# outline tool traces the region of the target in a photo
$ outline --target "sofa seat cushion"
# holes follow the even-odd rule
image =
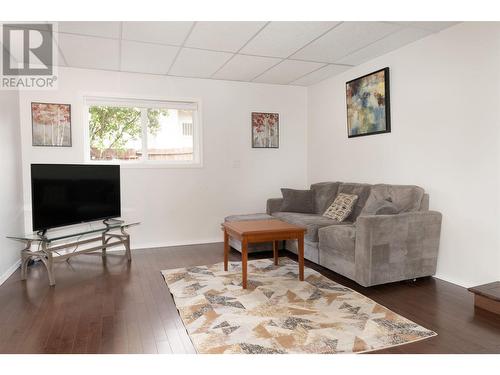
[[[355,280],[355,241],[356,231],[354,225],[337,225],[322,228],[318,231],[319,237],[319,264],[342,275]]]
[[[414,212],[419,210],[421,205],[422,199],[425,191],[420,187],[412,185],[398,185],[376,184],[371,187],[371,191],[366,203],[365,207],[362,212],[363,215],[371,214],[367,211],[375,201],[390,200],[397,208],[399,212]]]
[[[305,239],[311,242],[319,242],[318,233],[319,229],[327,226],[336,225],[344,225],[353,224],[350,222],[344,222],[340,223],[334,220],[324,217],[320,215],[312,214],[308,214],[289,212],[276,212],[272,214],[272,216],[279,219],[292,224],[305,227],[307,230],[305,234]]]
[[[320,243],[320,248],[332,250],[337,253],[341,253],[345,259],[354,262],[355,248],[355,242],[356,232],[355,225],[351,224],[349,225],[338,225],[321,228],[318,232]]]

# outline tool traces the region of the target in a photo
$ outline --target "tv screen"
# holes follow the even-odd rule
[[[116,165],[81,165],[59,164],[31,164],[32,210],[33,230],[38,231],[68,225],[97,220],[113,218],[121,216],[120,191],[120,168]]]

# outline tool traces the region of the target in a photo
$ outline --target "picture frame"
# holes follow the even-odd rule
[[[280,114],[275,112],[251,112],[251,126],[252,148],[270,148],[279,149],[279,136],[280,131],[279,126],[280,118]]]
[[[37,147],[72,147],[71,111],[71,104],[31,102],[32,136],[32,146]]]
[[[386,133],[391,133],[390,98],[390,90],[389,67],[386,67],[346,82],[347,133],[349,138]]]

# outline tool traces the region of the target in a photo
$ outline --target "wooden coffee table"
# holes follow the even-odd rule
[[[226,222],[221,225],[224,232],[224,270],[228,271],[229,249],[229,237],[241,241],[242,249],[242,288],[247,289],[247,272],[248,250],[248,244],[252,243],[273,242],[273,247],[274,263],[278,266],[278,241],[285,240],[298,240],[299,280],[304,281],[304,235],[306,228],[287,223],[280,220],[256,220],[252,221],[244,221]]]

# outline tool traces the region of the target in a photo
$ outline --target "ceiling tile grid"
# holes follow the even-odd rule
[[[147,44],[138,42],[123,40],[121,43],[121,71],[137,72],[141,72],[153,74],[167,74],[170,66],[171,66],[180,48],[172,46],[164,45]]]
[[[85,22],[77,21],[79,22],[71,21],[65,21],[63,22],[58,22],[58,31],[62,33],[67,33],[84,35],[100,37],[112,38],[116,39],[120,38],[120,34],[121,22],[106,22],[102,21],[98,22],[90,21]]]
[[[341,22],[297,22],[283,21],[281,22],[272,22],[268,25],[241,50],[241,53],[255,55],[286,58],[307,44],[339,24]]]
[[[140,21],[120,22],[68,22],[58,22],[56,39],[59,52],[59,65],[72,67],[188,77],[303,86],[311,85],[369,60],[452,26],[458,22],[347,22],[335,21],[313,22],[306,21],[204,22],[185,21],[144,22]]]
[[[397,30],[403,27],[399,25],[379,22],[345,22],[338,26],[293,55],[292,58],[313,61],[319,61],[327,63],[334,63],[348,54],[358,49],[368,45],[384,37]]]
[[[319,69],[305,75],[301,77],[296,80],[291,82],[291,84],[296,85],[307,86],[315,84],[321,81],[334,75],[340,74],[351,67],[346,65],[341,65],[329,64]]]
[[[185,46],[190,47],[213,50],[227,52],[236,52],[246,44],[267,22],[197,22],[186,41]]]
[[[224,64],[232,55],[231,53],[187,48],[182,48],[171,68],[169,72],[170,75],[186,77],[203,78],[208,78]]]
[[[265,71],[276,65],[283,60],[279,58],[253,56],[237,54],[212,76],[212,78],[219,79],[246,81],[250,81]]]
[[[109,70],[119,70],[120,63],[119,42],[118,40],[84,36],[80,35],[66,34],[60,33],[58,36],[58,42],[63,56],[69,67]]]
[[[134,41],[173,45],[174,46],[181,46],[185,40],[193,26],[195,22],[170,21],[166,22],[154,21],[145,22],[141,21],[122,22],[122,39]]]
[[[307,74],[323,67],[325,64],[321,63],[304,61],[292,60],[287,59],[282,61],[282,62],[266,71],[254,79],[253,82],[283,84],[288,84]]]

